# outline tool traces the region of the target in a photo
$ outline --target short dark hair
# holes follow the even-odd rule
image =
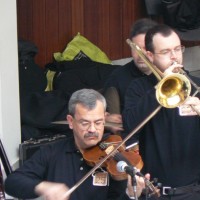
[[[157,22],[154,21],[148,18],[143,18],[138,20],[132,25],[130,33],[130,39],[131,39],[136,36],[140,34],[146,34],[149,29],[158,24],[157,23]]]
[[[153,27],[148,30],[145,36],[145,46],[147,51],[149,51],[154,52],[153,39],[154,36],[159,33],[160,34],[165,37],[166,37],[172,34],[172,32],[176,32],[175,30],[167,25],[163,24],[158,24],[160,25],[157,25]]]
[[[106,101],[103,95],[96,91],[97,90],[89,89],[82,89],[73,93],[69,101],[68,106],[69,114],[73,116],[75,115],[75,111],[77,103],[82,105],[89,110],[91,110],[95,108],[98,100],[99,101],[104,105],[104,111],[106,111]]]

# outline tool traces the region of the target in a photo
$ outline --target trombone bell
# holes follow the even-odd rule
[[[160,105],[167,108],[174,108],[182,104],[187,98],[190,94],[191,90],[191,84],[189,80],[183,75],[182,74],[172,73],[172,74],[165,76],[156,86],[156,98]]]
[[[156,86],[156,98],[159,104],[164,107],[169,108],[174,108],[181,105],[189,96],[191,92],[191,83],[189,79],[185,76],[183,74],[175,73],[174,73],[164,76],[164,74],[155,66],[149,60],[140,48],[139,46],[138,46],[129,39],[126,39],[127,42],[133,50],[135,50],[140,57],[151,70],[152,72],[157,78],[159,82]]]

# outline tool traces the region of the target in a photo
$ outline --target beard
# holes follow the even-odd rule
[[[141,72],[145,73],[145,74],[150,72],[151,71],[149,67],[144,63],[140,61],[137,61],[139,62],[135,63],[137,67]]]

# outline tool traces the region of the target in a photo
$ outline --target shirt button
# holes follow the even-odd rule
[[[81,172],[83,169],[83,167],[80,167]]]

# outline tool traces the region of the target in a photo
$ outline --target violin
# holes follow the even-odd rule
[[[127,179],[127,174],[124,172],[119,172],[116,167],[118,161],[125,161],[128,165],[133,166],[134,166],[138,169],[141,169],[143,166],[143,162],[140,155],[135,151],[133,150],[126,150],[125,146],[121,146],[117,151],[113,153],[111,157],[105,161],[102,165],[102,167],[105,167],[114,180],[123,180]],[[117,135],[111,135],[106,138],[106,139],[102,141],[97,145],[84,151],[83,153],[83,157],[88,165],[92,166],[92,167],[96,165],[98,163],[115,148],[118,144],[122,142],[121,136]]]
[[[124,172],[120,172],[118,171],[116,166],[118,161],[125,161],[129,166],[133,166],[134,167],[138,170],[142,169],[143,165],[143,161],[142,161],[141,157],[135,149],[127,150],[124,145],[120,147],[119,146],[118,150],[113,153],[112,156],[107,159],[101,166],[101,167],[105,167],[110,175],[111,175],[113,179],[118,181],[127,179],[127,174]],[[97,145],[84,151],[83,153],[83,157],[87,163],[88,165],[92,166],[92,167],[97,165],[102,159],[115,149],[118,144],[122,142],[121,136],[117,135],[110,135],[104,140],[103,140]],[[160,196],[159,189],[153,185],[154,184],[147,179],[146,179],[144,175],[143,174],[139,172],[138,175],[143,177],[146,185],[147,187],[148,195],[149,197],[154,195],[158,198]]]
[[[122,155],[127,158],[127,157],[122,154],[124,154],[123,150],[121,153],[119,150],[124,145],[126,141],[132,137],[138,130],[143,127],[145,123],[151,119],[160,109],[162,107],[158,107],[154,112],[149,115],[147,119],[146,119],[140,124],[129,134],[125,137],[123,141],[119,142],[112,142],[113,144],[115,143],[116,147],[112,146],[104,149],[103,154],[101,154],[100,153],[102,153],[102,146],[99,150],[99,147],[97,148],[98,151],[92,150],[97,153],[99,151],[99,154],[102,156],[95,156],[94,160],[94,155],[98,155],[98,153],[93,154],[93,156],[92,155],[90,149],[88,149],[88,151],[83,152],[83,157],[85,154],[85,159],[87,160],[88,164],[94,165],[95,166],[72,187],[68,190],[64,196],[65,197],[69,197],[70,194],[74,191],[90,176],[99,168],[106,163],[108,170],[110,169],[108,166],[107,160],[114,158],[116,159],[117,156]],[[155,195],[156,197],[160,197],[160,192],[158,188],[154,187],[154,185],[147,179],[142,175],[144,179],[146,185],[151,193],[149,196]],[[135,162],[134,160],[134,164],[135,164],[141,168],[141,162],[142,162],[141,158],[137,156]],[[112,176],[118,178],[118,180],[123,178],[121,175],[119,176],[114,173],[113,172]],[[113,166],[113,171],[115,171]],[[121,138],[119,139],[117,140],[121,140]],[[102,143],[100,144],[104,144],[106,143]],[[115,167],[116,169],[116,165],[115,163]],[[120,152],[120,154],[117,153]]]

